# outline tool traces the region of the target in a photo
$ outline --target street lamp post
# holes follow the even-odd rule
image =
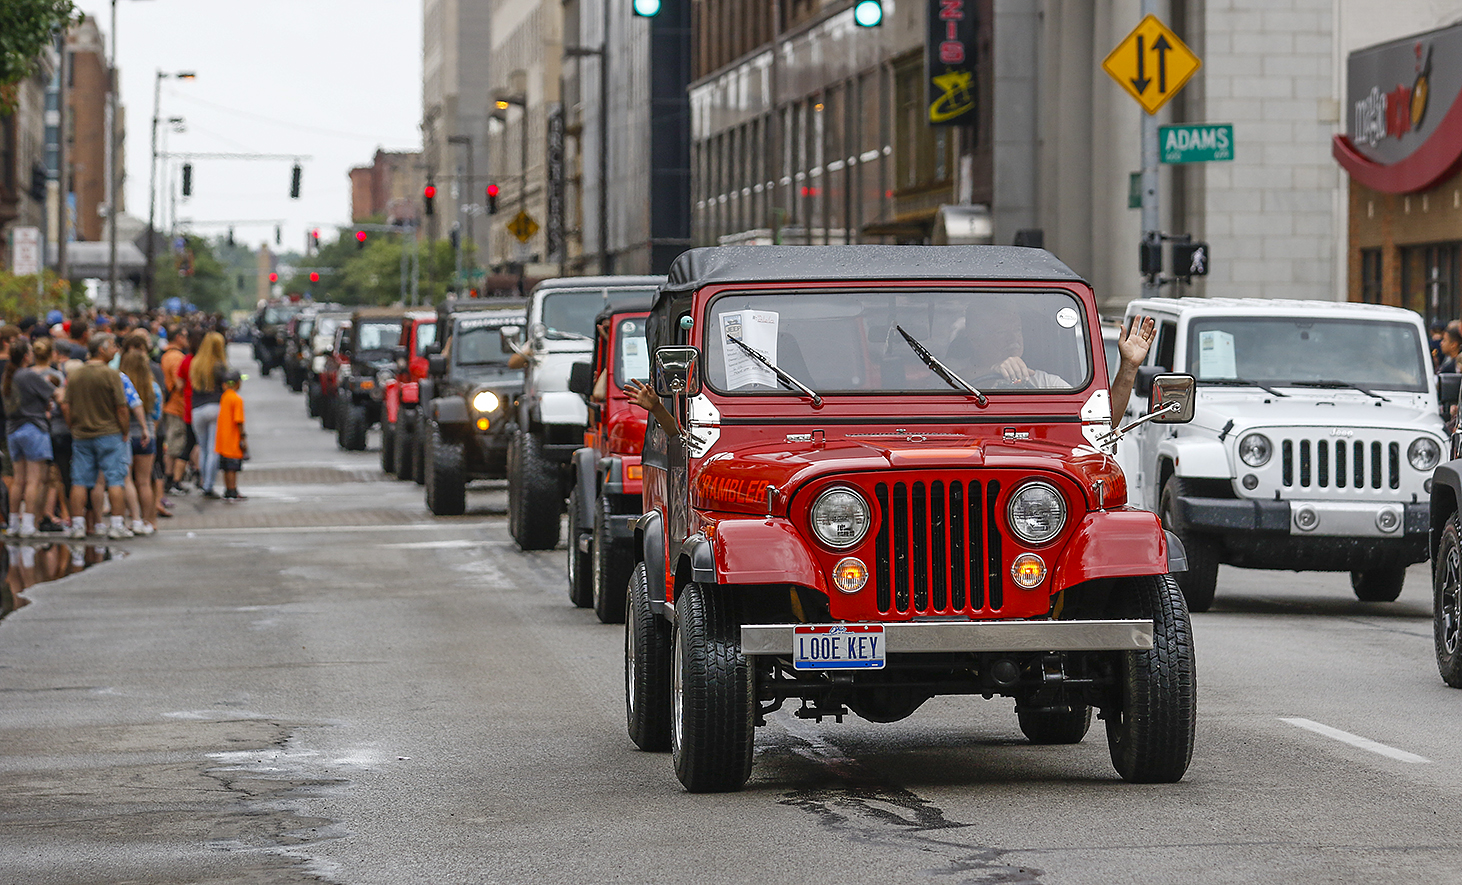
[[[462,144],[466,146],[468,188],[466,194],[475,195],[476,181],[474,172],[473,143],[471,135],[450,135],[447,140],[449,144]],[[474,224],[474,213],[470,208],[467,213],[465,243],[472,243],[475,247]],[[474,249],[471,266],[474,270],[477,265],[477,258]],[[459,220],[462,213],[462,200],[457,201]],[[475,203],[475,198],[470,198],[466,201],[470,204]]]
[[[117,244],[117,187],[119,172],[117,166],[120,152],[118,148],[117,69],[117,0],[110,0],[110,20],[112,43],[111,59],[108,68],[108,95],[109,113],[106,156],[108,184],[109,270],[109,286],[108,291],[111,309],[115,312],[118,275]],[[64,143],[64,130],[61,138]]]
[[[147,230],[145,278],[146,283],[145,298],[145,307],[149,310],[155,307],[154,263],[155,259],[155,233],[154,229],[156,214],[156,172],[158,153],[158,127],[160,120],[159,112],[161,83],[165,78],[192,79],[197,75],[192,72],[165,73],[158,69],[155,80],[154,109],[151,128],[151,145],[149,187],[149,213]],[[112,305],[115,310],[115,293],[112,297]]]

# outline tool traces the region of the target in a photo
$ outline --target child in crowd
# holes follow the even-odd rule
[[[222,499],[231,502],[247,500],[237,489],[237,476],[248,453],[247,434],[245,428],[244,402],[239,391],[241,376],[238,371],[228,370],[223,378],[223,386],[215,434],[215,451],[219,458],[219,467],[223,473],[226,489]]]

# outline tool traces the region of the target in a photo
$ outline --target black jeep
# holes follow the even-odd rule
[[[404,311],[400,308],[360,308],[353,314],[351,328],[342,344],[336,394],[336,428],[338,445],[345,450],[360,451],[366,449],[368,428],[379,419],[384,378],[394,375],[394,351],[400,332]]]
[[[419,447],[428,509],[435,515],[459,515],[465,511],[465,487],[472,479],[505,478],[508,445],[516,428],[513,407],[522,390],[523,370],[508,367],[514,351],[508,342],[520,333],[525,318],[524,303],[518,299],[449,302],[440,307],[437,323],[439,341],[431,345],[427,377],[419,385],[419,416],[426,424],[410,437]]]
[[[260,365],[261,374],[267,377],[272,369],[281,366],[284,353],[284,334],[287,322],[301,310],[301,305],[295,302],[270,300],[261,304],[252,321],[255,332],[252,343],[255,358]]]

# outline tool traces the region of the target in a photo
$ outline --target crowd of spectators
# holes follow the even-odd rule
[[[79,540],[89,534],[116,540],[154,534],[161,518],[172,517],[172,495],[199,494],[205,499],[245,500],[231,480],[222,495],[214,488],[219,467],[236,472],[247,451],[238,373],[227,365],[224,323],[217,317],[166,318],[148,315],[77,312],[69,317],[55,309],[44,317],[26,317],[0,327],[0,401],[5,432],[0,435],[0,468],[9,497],[8,537],[30,538],[48,532]]]

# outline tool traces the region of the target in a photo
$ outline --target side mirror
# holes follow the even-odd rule
[[[542,341],[545,337],[548,329],[544,323],[540,322],[532,325],[529,331],[530,339],[536,344]]]
[[[697,348],[688,346],[669,346],[659,348],[655,353],[654,378],[654,388],[659,396],[681,395],[696,396],[701,392],[701,383],[699,373],[699,352]]]
[[[428,373],[434,376],[441,376],[446,374],[447,370],[447,360],[445,356],[439,353],[428,356]]]
[[[1167,424],[1189,423],[1193,420],[1196,402],[1196,381],[1192,375],[1182,374],[1161,374],[1153,378],[1151,386],[1152,392],[1149,415],[1160,409],[1169,408],[1176,402],[1177,407],[1153,418],[1154,423]]]
[[[1456,373],[1444,373],[1437,376],[1439,404],[1444,417],[1450,417],[1450,407],[1458,404],[1459,396],[1462,392],[1462,374]]]
[[[1132,391],[1138,396],[1151,399],[1153,384],[1155,378],[1170,371],[1160,366],[1151,366],[1146,365],[1138,367]]]
[[[502,353],[514,353],[516,349],[512,346],[518,343],[522,332],[521,326],[516,325],[507,325],[500,327],[499,332],[501,338],[500,349]]]
[[[568,389],[573,392],[585,397],[591,397],[594,379],[592,371],[592,364],[586,361],[582,361],[571,364],[568,382]]]
[[[440,343],[433,343],[428,345],[424,349],[424,354],[429,357],[435,355],[441,354],[443,350],[443,345]]]

